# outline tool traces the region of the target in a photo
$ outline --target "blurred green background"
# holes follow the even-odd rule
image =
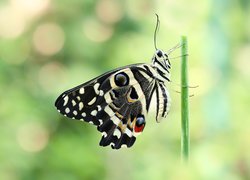
[[[155,1],[145,0],[41,0],[0,0],[0,145],[0,179],[7,180],[32,179],[60,179],[64,180],[87,179],[104,179],[108,180],[125,179],[152,179],[156,180],[167,179],[228,179],[232,180],[250,179],[250,117],[249,113],[250,101],[250,0],[209,0],[205,1],[193,0],[159,0]],[[191,150],[189,166],[182,166],[180,140],[181,133],[180,114],[180,94],[174,92],[180,89],[180,58],[172,59],[172,82],[168,86],[172,99],[171,110],[168,117],[160,123],[156,123],[153,114],[147,120],[147,125],[142,135],[138,137],[134,146],[129,149],[113,150],[109,147],[103,148],[98,145],[101,135],[94,126],[62,117],[54,107],[54,101],[62,92],[114,68],[140,62],[150,63],[154,51],[153,36],[156,21],[155,12],[160,16],[161,25],[157,38],[158,47],[166,51],[178,43],[182,34],[188,36],[189,44],[189,80],[191,86],[200,85],[189,92],[195,96],[190,99],[190,120]],[[170,57],[176,57],[181,54],[178,48]]]

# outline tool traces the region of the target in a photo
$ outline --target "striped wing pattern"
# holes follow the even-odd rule
[[[157,121],[162,117],[166,116],[169,106],[169,96],[164,83],[155,78],[155,71],[149,64],[136,64],[114,70],[106,73],[96,78],[76,87],[62,93],[56,100],[55,105],[60,113],[70,118],[88,122],[96,126],[98,131],[102,132],[102,137],[100,143],[101,146],[106,146],[110,145],[114,149],[118,149],[124,146],[131,147],[134,143],[137,137],[143,130],[146,124],[145,117],[149,109],[153,93],[156,93],[157,99],[157,108],[156,119]]]

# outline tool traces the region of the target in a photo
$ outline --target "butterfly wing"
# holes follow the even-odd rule
[[[156,86],[151,72],[144,68],[148,65],[138,64],[114,70],[104,74],[88,82],[67,91],[58,97],[55,104],[59,112],[68,117],[74,119],[82,120],[96,125],[98,130],[102,133],[102,138],[100,142],[101,146],[111,145],[111,148],[118,149],[122,146],[130,147],[134,144],[137,135],[138,135],[142,132],[145,125],[145,115],[148,111],[153,92]]]
[[[55,105],[58,111],[65,116],[74,119],[83,120],[96,125],[100,125],[99,124],[98,120],[95,119],[88,115],[96,108],[97,108],[97,100],[102,103],[104,100],[104,93],[105,93],[111,89],[111,87],[106,80],[110,77],[111,74],[116,72],[118,70],[114,70],[114,71],[109,72],[102,75],[89,81],[71,89],[66,91],[60,95],[57,99],[55,103]],[[104,84],[102,90],[99,90],[99,88],[100,84]]]

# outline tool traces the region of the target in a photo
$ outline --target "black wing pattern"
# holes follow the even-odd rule
[[[134,144],[137,135],[139,135],[143,130],[145,126],[145,116],[148,112],[152,96],[154,92],[163,97],[157,104],[157,117],[165,116],[167,105],[167,96],[163,93],[164,84],[160,85],[158,81],[155,80],[154,75],[147,64],[137,64],[117,69],[106,73],[96,78],[63,93],[59,96],[55,103],[56,107],[61,114],[70,118],[88,122],[97,126],[98,131],[102,132],[102,137],[100,143],[101,146],[106,146],[110,145],[114,149],[118,149],[124,146],[130,147]]]

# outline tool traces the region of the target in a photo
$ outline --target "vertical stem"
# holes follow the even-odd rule
[[[188,100],[189,96],[188,89],[188,70],[187,65],[188,67],[187,50],[187,37],[182,35],[181,40],[182,47],[181,50],[182,59],[181,64],[181,123],[182,131],[181,144],[182,158],[184,161],[188,161],[189,155],[189,115]]]

